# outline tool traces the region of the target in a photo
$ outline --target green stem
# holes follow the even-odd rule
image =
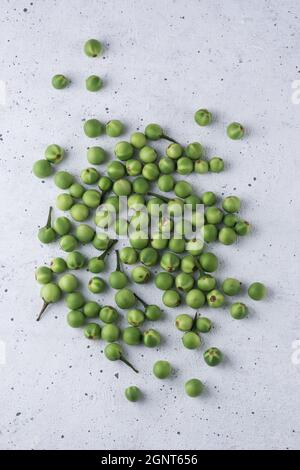
[[[170,137],[164,134],[163,133],[162,138],[169,141],[173,143],[178,143],[177,141]]]
[[[102,191],[100,197],[100,199],[98,207],[101,205],[105,196],[108,191]]]
[[[120,359],[121,361],[131,368],[134,372],[139,373],[139,371],[125,358],[123,357],[125,356],[121,356]]]
[[[157,194],[158,193],[149,192],[148,194],[151,196],[161,199],[163,202],[167,203],[171,201],[171,199],[167,197]]]
[[[118,272],[122,272],[121,265],[120,261],[119,250],[115,250],[117,260],[117,264],[116,271]]]
[[[145,308],[149,307],[147,306],[149,305],[136,294],[134,292],[134,294],[136,298],[144,307]]]
[[[196,312],[194,317],[191,329],[191,331],[195,329],[196,324],[198,317],[198,312]]]
[[[48,303],[45,301],[44,301],[41,311],[40,311],[36,320],[36,321],[40,321],[41,318],[43,314],[47,307],[48,307],[49,303]]]
[[[113,245],[117,243],[118,240],[111,240],[111,241],[108,247],[101,255],[96,258],[103,261],[108,254],[110,250],[113,246]]]
[[[49,209],[48,216],[46,226],[46,228],[50,228],[51,226],[51,217],[52,213],[52,209],[51,205]]]

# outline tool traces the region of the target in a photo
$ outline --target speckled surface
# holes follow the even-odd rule
[[[1,398],[0,449],[203,449],[300,448],[299,409],[300,364],[296,341],[300,339],[299,289],[299,127],[300,107],[291,102],[292,82],[300,78],[299,47],[300,2],[212,0],[160,1],[33,0],[2,0],[0,26],[0,79],[6,83],[6,106],[0,108],[1,251],[0,330],[1,351],[0,378]],[[218,346],[225,352],[226,362],[215,370],[205,366],[199,353],[183,350],[178,333],[172,325],[175,312],[169,311],[159,326],[165,340],[159,352],[136,347],[127,354],[142,372],[137,376],[124,366],[106,361],[98,344],[87,343],[81,333],[66,326],[64,304],[52,307],[39,325],[34,320],[41,303],[33,275],[36,266],[51,259],[59,250],[54,246],[41,247],[36,238],[36,232],[57,192],[51,179],[44,184],[31,176],[32,162],[41,156],[46,145],[55,141],[68,149],[67,159],[59,167],[78,171],[86,166],[85,150],[89,143],[82,133],[82,120],[87,117],[120,118],[127,124],[128,132],[157,120],[182,142],[200,140],[207,147],[207,155],[219,154],[227,162],[224,174],[191,178],[198,191],[212,189],[221,194],[239,194],[243,199],[242,215],[255,224],[253,234],[233,247],[215,247],[221,259],[220,277],[233,275],[245,282],[260,280],[269,285],[269,300],[256,304],[248,299],[250,317],[241,323],[231,320],[226,309],[208,313],[215,323],[214,331],[205,337],[204,346]],[[152,378],[151,369],[154,360],[168,358],[175,367],[174,377],[162,383]],[[97,60],[90,60],[82,54],[82,45],[89,36],[98,38],[105,43],[105,55]],[[249,133],[243,142],[229,142],[224,133],[225,124],[235,119],[245,124]],[[184,395],[183,382],[192,377],[200,377],[206,383],[206,393],[194,401]],[[209,107],[217,118],[211,127],[201,130],[193,121],[193,113],[199,107]],[[96,95],[84,91],[84,78],[91,73],[99,73],[105,81],[105,88]],[[62,92],[52,90],[48,82],[54,73],[64,73],[72,79],[72,87]],[[136,405],[123,399],[123,389],[130,384],[139,385],[145,393],[144,400]],[[160,292],[143,288],[144,299],[160,301]],[[111,151],[114,141],[100,138],[101,145]],[[98,299],[108,301],[111,291]]]

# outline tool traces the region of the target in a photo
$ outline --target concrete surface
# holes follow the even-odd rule
[[[68,2],[50,0],[16,1],[1,0],[0,39],[0,74],[2,92],[0,118],[1,257],[0,380],[1,388],[0,449],[258,449],[299,448],[300,325],[299,314],[299,116],[298,91],[300,75],[299,50],[299,24],[300,6],[298,1],[177,0],[121,1],[72,0]],[[266,301],[257,304],[245,298],[250,308],[249,318],[241,322],[231,320],[226,309],[214,312],[204,310],[216,322],[213,333],[205,337],[203,347],[220,346],[227,359],[220,368],[210,369],[202,362],[201,353],[183,350],[178,333],[172,324],[176,312],[169,311],[158,327],[166,339],[159,351],[132,348],[127,354],[141,371],[137,377],[124,365],[106,362],[99,344],[88,344],[80,332],[66,326],[64,304],[51,307],[40,325],[34,321],[41,302],[33,274],[35,267],[50,260],[59,250],[57,246],[41,246],[36,237],[37,228],[44,223],[48,207],[57,192],[51,179],[43,183],[31,175],[33,161],[40,158],[46,145],[56,142],[68,149],[67,159],[59,166],[77,172],[86,166],[85,149],[90,143],[82,134],[82,120],[93,116],[106,120],[117,117],[125,122],[129,133],[149,122],[159,122],[182,142],[200,140],[207,147],[207,156],[221,155],[227,163],[223,174],[191,178],[198,192],[212,188],[220,194],[239,194],[243,200],[242,215],[254,224],[252,236],[242,240],[235,246],[213,248],[221,257],[220,278],[232,274],[245,283],[260,279],[269,287],[270,295]],[[162,383],[154,379],[151,373],[152,363],[159,358],[168,358],[176,369],[173,378]],[[199,399],[191,400],[183,392],[184,381],[192,377],[200,377],[206,383],[206,393]],[[99,38],[105,45],[104,57],[96,60],[85,58],[81,45],[90,37]],[[248,136],[241,142],[229,141],[224,134],[225,124],[235,119],[245,124]],[[200,107],[208,107],[215,116],[214,124],[203,130],[193,122],[193,112]],[[91,73],[99,73],[105,81],[105,88],[96,95],[84,91],[84,78]],[[123,398],[124,387],[134,383],[144,390],[144,400],[134,406]],[[72,79],[72,86],[63,92],[54,91],[49,84],[53,73],[64,73]],[[160,301],[160,292],[144,286],[141,291],[146,299]],[[99,144],[111,150],[115,141],[101,138]],[[108,292],[98,300],[112,302],[112,293]]]

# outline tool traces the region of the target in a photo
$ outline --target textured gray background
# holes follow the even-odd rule
[[[176,0],[131,1],[55,0],[1,0],[0,39],[0,77],[7,85],[7,102],[0,112],[1,246],[0,339],[6,348],[6,363],[0,366],[1,407],[0,420],[0,448],[5,449],[137,449],[199,449],[300,448],[299,403],[300,367],[295,341],[300,339],[299,290],[299,126],[300,107],[291,102],[292,82],[299,77],[299,24],[300,6],[298,1]],[[44,222],[47,209],[57,192],[51,180],[44,184],[31,176],[32,161],[41,157],[46,144],[57,142],[68,149],[68,156],[60,168],[78,169],[86,167],[85,150],[89,143],[82,135],[82,118],[122,118],[130,132],[147,122],[158,121],[182,142],[200,140],[206,146],[208,157],[218,153],[228,165],[224,174],[192,178],[198,191],[210,189],[226,194],[236,193],[243,198],[242,214],[254,224],[253,234],[233,247],[215,247],[221,259],[221,277],[232,274],[245,282],[260,280],[269,285],[269,300],[256,304],[248,299],[251,315],[243,322],[232,321],[226,309],[208,313],[216,324],[213,333],[205,338],[205,346],[220,346],[226,355],[225,364],[214,370],[206,367],[198,353],[181,348],[180,336],[172,325],[175,312],[169,311],[159,327],[165,339],[160,351],[133,349],[127,353],[141,371],[138,377],[121,364],[107,363],[98,344],[88,344],[80,332],[66,327],[64,304],[53,306],[40,324],[33,321],[40,306],[39,291],[33,276],[34,268],[58,252],[58,247],[41,247],[36,238],[37,227]],[[151,374],[152,363],[159,358],[168,358],[175,367],[174,377],[161,384]],[[82,54],[82,45],[89,36],[99,38],[106,45],[104,57],[91,61]],[[206,383],[206,393],[199,399],[191,400],[183,392],[183,382],[192,377],[200,377]],[[228,141],[223,128],[233,119],[245,124],[249,135],[241,142]],[[215,123],[207,129],[200,129],[193,121],[193,112],[200,107],[207,107],[214,113]],[[105,80],[105,88],[97,95],[85,92],[84,79],[90,73],[99,73]],[[134,406],[123,398],[123,389],[130,384],[138,384],[145,392],[145,399]],[[48,82],[57,71],[70,76],[73,82],[70,88],[62,92],[53,91]],[[150,288],[142,289],[145,299],[160,301],[160,294]],[[100,144],[111,150],[113,142],[101,137]],[[108,292],[100,301],[112,297]]]

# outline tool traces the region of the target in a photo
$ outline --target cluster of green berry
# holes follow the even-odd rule
[[[216,194],[208,190],[197,197],[188,181],[176,181],[173,174],[188,175],[192,173],[221,172],[224,168],[224,161],[217,156],[205,161],[203,146],[197,141],[184,147],[166,134],[158,124],[148,124],[144,131],[131,134],[130,141],[119,141],[114,148],[115,159],[106,165],[106,174],[101,174],[95,166],[104,164],[107,159],[107,152],[100,146],[88,147],[87,160],[93,166],[81,170],[79,183],[68,171],[55,172],[54,184],[64,192],[56,197],[56,208],[70,214],[70,219],[64,215],[52,220],[52,207],[50,207],[46,225],[39,230],[38,237],[42,243],[51,243],[59,238],[60,248],[67,253],[66,258],[54,258],[49,267],[43,265],[36,270],[36,279],[41,285],[42,309],[38,316],[38,321],[49,304],[58,302],[64,294],[68,310],[67,323],[74,328],[82,327],[86,338],[96,340],[102,339],[108,343],[104,350],[105,357],[112,361],[120,360],[138,372],[127,360],[119,341],[131,346],[143,343],[146,347],[155,348],[161,344],[161,334],[153,327],[142,332],[141,327],[147,321],[157,321],[162,317],[160,306],[148,304],[129,287],[129,280],[121,265],[134,266],[130,272],[131,281],[139,285],[147,283],[154,277],[150,269],[158,265],[163,269],[154,278],[155,286],[163,291],[162,302],[166,307],[173,308],[181,304],[183,294],[186,305],[197,310],[204,307],[219,308],[226,304],[225,296],[240,295],[241,283],[233,278],[226,278],[219,287],[213,274],[218,268],[219,262],[215,254],[205,250],[208,244],[218,241],[226,246],[236,242],[238,236],[248,235],[251,224],[237,216],[242,202],[237,196],[226,196],[218,208]],[[93,294],[102,293],[108,286],[116,291],[114,298],[118,308],[127,310],[126,318],[129,326],[121,330],[117,324],[120,316],[116,308],[108,305],[100,306],[98,302],[87,300],[79,290],[80,285],[77,277],[66,270],[78,270],[86,267],[90,273],[97,274],[88,281],[88,289]],[[183,332],[182,343],[187,349],[198,349],[201,345],[200,333],[208,333],[213,326],[210,320],[197,314],[194,318],[186,314],[177,315],[175,324],[177,329]],[[52,174],[52,165],[61,162],[65,151],[56,143],[47,147],[44,160],[35,161],[33,172],[38,178],[44,178]],[[118,120],[111,120],[105,126],[95,118],[84,122],[84,134],[90,138],[96,138],[105,132],[110,137],[119,137],[124,131],[124,125]],[[188,237],[187,224],[176,220],[176,213],[187,205],[192,206],[192,218],[189,228],[196,227],[199,220],[197,209],[198,204],[204,205],[204,224],[202,228],[202,240]],[[108,282],[98,275],[106,270],[106,259],[121,234],[127,234],[128,227],[131,222],[137,222],[135,231],[128,236],[130,245],[116,250],[116,270],[110,273]],[[158,230],[150,236],[140,229],[142,222],[149,223],[150,218],[163,203],[167,206],[168,217],[159,217]],[[222,360],[222,352],[214,346],[203,353],[204,361],[210,366],[217,366]],[[171,373],[172,367],[168,361],[159,361],[154,364],[153,373],[157,378],[166,379]],[[186,394],[193,397],[202,394],[203,384],[199,379],[191,379],[185,385]],[[237,302],[230,305],[230,313],[233,319],[243,319],[249,310],[244,303]],[[248,293],[253,300],[260,300],[266,296],[266,287],[257,282],[250,285]],[[85,45],[85,53],[92,58],[98,56],[102,48],[98,41],[90,40]],[[127,207],[134,212],[128,221],[119,215],[119,201],[122,196],[127,196]],[[202,126],[209,124],[212,120],[211,112],[202,109],[196,112],[195,121]],[[243,138],[244,130],[240,124],[232,123],[227,128],[228,136],[233,139]],[[77,250],[79,245],[89,244],[102,253],[89,259]],[[160,158],[156,150],[148,141],[169,140],[165,156]],[[93,220],[96,227],[106,229],[112,226],[117,237],[111,238],[105,231],[100,232],[86,222],[96,209]],[[124,394],[131,401],[138,400],[142,392],[136,387],[129,387]],[[162,192],[175,192],[172,198],[150,191],[153,183]],[[118,215],[113,219],[111,208]],[[60,276],[55,283],[54,275]],[[95,321],[99,317],[101,324]]]

